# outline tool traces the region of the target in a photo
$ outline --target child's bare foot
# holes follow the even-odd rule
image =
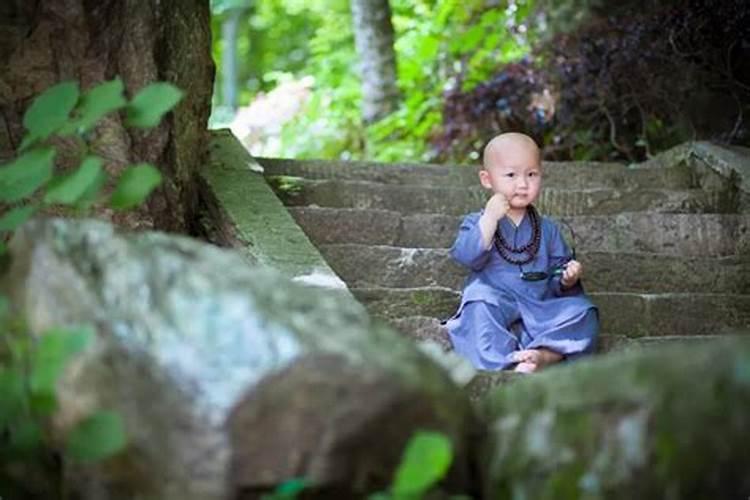
[[[514,369],[515,372],[524,373],[531,373],[536,372],[538,368],[536,364],[528,362],[521,362],[516,365]]]
[[[515,352],[513,358],[519,364],[515,367],[515,371],[526,373],[533,373],[551,364],[557,363],[563,359],[562,355],[554,351],[544,348],[528,349]]]

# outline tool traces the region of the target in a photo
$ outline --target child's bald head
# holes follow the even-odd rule
[[[542,173],[539,148],[531,138],[523,134],[517,133],[504,133],[493,138],[485,147],[483,157],[483,166],[479,173],[480,185],[496,194],[502,194],[508,201],[512,210],[522,210],[537,199],[540,192]]]
[[[514,164],[523,159],[526,161],[532,161],[534,165],[539,166],[541,165],[540,151],[534,140],[524,134],[513,132],[498,135],[488,142],[483,151],[483,169],[489,170],[492,166]]]

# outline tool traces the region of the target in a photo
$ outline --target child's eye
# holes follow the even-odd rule
[[[507,173],[506,176],[510,178],[514,177],[515,175],[515,173],[511,172],[512,173]]]
[[[538,172],[531,172],[527,175],[529,175],[529,177],[535,177],[539,175]]]

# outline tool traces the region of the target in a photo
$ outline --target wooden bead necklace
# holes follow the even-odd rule
[[[499,223],[494,237],[494,245],[501,257],[511,264],[520,265],[531,262],[536,256],[540,247],[541,237],[541,229],[540,218],[538,213],[533,205],[527,206],[527,213],[529,217],[532,228],[532,232],[530,240],[524,245],[517,247],[511,246],[505,239],[502,234]],[[526,257],[515,258],[510,254],[526,254]]]

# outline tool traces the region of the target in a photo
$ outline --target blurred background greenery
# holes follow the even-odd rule
[[[485,141],[499,131],[522,130],[544,144],[547,159],[640,161],[689,139],[705,139],[740,145],[750,144],[750,4],[745,0],[654,1],[632,0],[227,0],[212,0],[213,52],[218,68],[210,127],[230,127],[254,155],[302,158],[359,159],[386,161],[473,162]]]

